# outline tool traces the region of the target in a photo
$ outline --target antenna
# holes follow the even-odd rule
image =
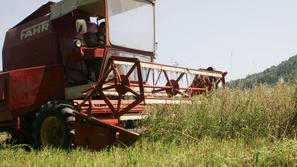
[[[231,48],[230,59],[230,69],[229,76],[232,81],[232,77],[233,71],[232,73],[233,69],[232,71],[233,65],[232,67],[233,59],[234,50],[235,49]]]
[[[258,73],[259,72],[256,64],[254,60],[252,60],[252,62],[256,71],[255,73]]]

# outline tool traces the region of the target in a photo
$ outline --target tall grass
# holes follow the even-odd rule
[[[297,122],[296,118],[296,89],[294,85],[280,84],[273,87],[264,85],[256,87],[252,89],[223,89],[204,95],[199,96],[193,99],[193,105],[185,104],[173,106],[172,105],[164,106],[155,106],[151,108],[150,116],[143,124],[142,132],[146,138],[155,141],[159,140],[168,141],[178,140],[182,141],[187,140],[198,140],[205,137],[210,137],[218,139],[230,139],[239,138],[248,141],[260,137],[265,137],[273,140],[285,138],[286,137],[293,138],[295,134],[295,126]]]
[[[149,108],[149,115],[148,119],[140,123],[140,130],[142,137],[136,144],[128,148],[113,147],[111,150],[106,150],[99,152],[95,152],[79,149],[69,151],[52,149],[45,149],[41,151],[34,150],[29,152],[23,150],[16,147],[9,147],[2,145],[0,151],[0,166],[145,166],[252,166],[296,166],[297,162],[297,141],[295,140],[297,116],[297,93],[295,85],[281,84],[272,87],[263,85],[249,89],[223,89],[215,91],[211,93],[198,96],[189,104],[161,106],[153,106]]]

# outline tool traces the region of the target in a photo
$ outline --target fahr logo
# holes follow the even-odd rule
[[[20,39],[23,40],[27,39],[28,38],[39,34],[49,30],[49,22],[48,20],[43,22],[42,22],[38,24],[31,26],[21,31],[21,34]]]

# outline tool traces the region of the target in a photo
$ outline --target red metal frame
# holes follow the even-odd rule
[[[144,101],[144,90],[142,78],[141,74],[140,61],[135,58],[115,57],[111,57],[108,62],[103,76],[97,84],[89,91],[88,95],[84,99],[78,106],[78,111],[82,111],[82,106],[84,106],[87,102],[89,107],[87,110],[90,115],[93,109],[92,101],[93,97],[97,96],[99,95],[105,102],[113,114],[115,118],[118,118],[124,114],[125,114]],[[127,62],[134,63],[127,74],[122,74],[114,62],[116,61],[123,61]],[[117,102],[117,107],[115,107],[108,97],[104,92],[109,90],[114,89],[118,93]],[[132,85],[139,88],[139,93],[130,88],[131,84],[129,78],[134,71],[136,71],[138,76],[138,80],[137,84]],[[130,100],[128,105],[122,108],[122,99],[128,92],[133,94],[136,100]],[[108,78],[111,74],[113,72],[113,78]]]
[[[173,97],[178,95],[182,95],[184,97],[189,97],[195,94],[199,94],[219,87],[220,83],[223,87],[225,84],[225,80],[226,72],[216,71],[211,68],[207,69],[201,69],[197,70],[193,69],[178,67],[166,65],[147,62],[141,62],[140,64],[142,69],[148,68],[148,72],[141,75],[145,78],[144,83],[144,88],[150,88],[154,89],[150,91],[145,91],[146,97],[147,99],[147,93],[151,93],[153,94],[162,92],[167,94],[168,96]],[[170,77],[169,72],[173,72],[177,75],[174,77]],[[181,80],[186,80],[187,83],[183,85],[181,84]],[[119,63],[117,64],[127,65],[129,64],[125,62]],[[188,75],[193,75],[191,81]],[[163,86],[160,81],[162,77],[163,81]],[[133,83],[131,86],[135,86]],[[150,82],[148,81],[150,78]]]

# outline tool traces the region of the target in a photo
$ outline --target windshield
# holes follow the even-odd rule
[[[110,42],[114,45],[120,46],[124,47],[143,51],[154,52],[154,13],[153,5],[145,0],[109,0],[108,3],[109,27],[109,34]]]

